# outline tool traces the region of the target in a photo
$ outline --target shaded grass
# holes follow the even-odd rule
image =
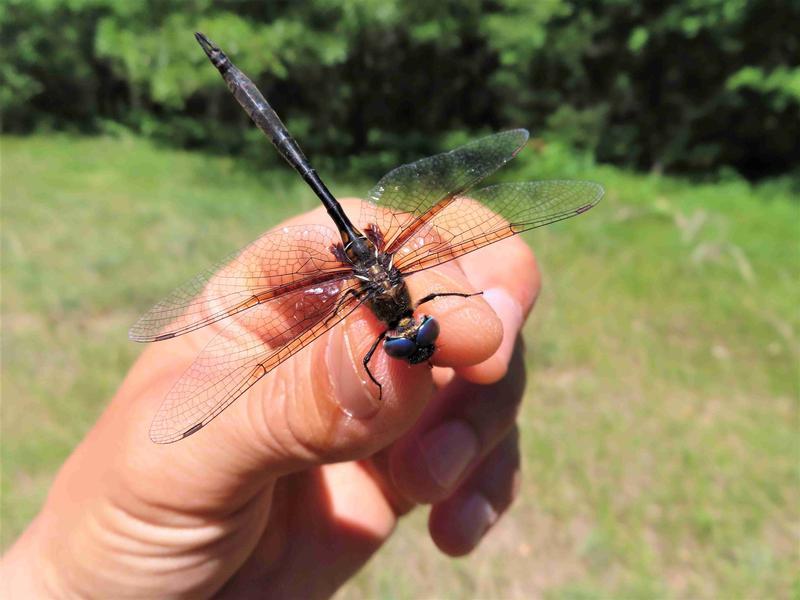
[[[341,597],[547,597],[551,598],[664,597],[788,597],[798,589],[800,519],[798,394],[800,213],[787,183],[752,187],[736,179],[712,186],[628,173],[579,161],[556,145],[531,144],[508,177],[515,179],[579,177],[603,182],[609,194],[601,205],[586,216],[528,234],[545,274],[545,288],[527,330],[530,385],[521,423],[526,474],[519,502],[473,557],[456,561],[442,557],[423,536],[425,515],[416,513],[357,579],[341,592]],[[128,325],[156,299],[288,215],[315,207],[315,198],[286,168],[256,175],[242,170],[233,161],[160,149],[138,139],[37,137],[2,140],[2,394],[2,543],[5,548],[37,512],[56,469],[97,416],[141,348],[125,339]],[[363,195],[369,185],[334,185],[334,193]]]

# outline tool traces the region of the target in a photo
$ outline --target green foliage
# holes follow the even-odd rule
[[[800,3],[780,0],[671,0],[654,4],[621,0],[517,0],[428,2],[424,0],[315,0],[299,3],[183,1],[171,0],[9,0],[0,10],[4,42],[0,64],[0,102],[4,131],[27,132],[40,128],[102,130],[112,121],[170,144],[250,155],[264,162],[264,147],[193,40],[192,31],[202,30],[217,42],[260,84],[311,155],[343,159],[376,172],[410,156],[437,150],[444,133],[526,126],[593,152],[598,160],[645,169],[711,173],[728,164],[749,177],[791,172],[800,162],[799,38],[790,25],[800,21]]]
[[[762,69],[755,67],[744,67],[729,78],[727,82],[728,89],[735,90],[750,89],[767,96],[772,108],[777,111],[784,110],[792,103],[800,102],[800,67],[791,69],[784,67],[778,67],[768,74]]]

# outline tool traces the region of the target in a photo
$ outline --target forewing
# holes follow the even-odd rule
[[[369,193],[367,202],[362,204],[361,225],[375,224],[383,239],[383,250],[391,252],[403,245],[405,238],[424,225],[425,220],[434,215],[430,211],[442,210],[452,199],[465,192],[513,158],[522,149],[528,138],[528,132],[522,128],[503,132],[482,138],[453,150],[398,167],[384,176]]]
[[[360,286],[356,280],[351,279],[345,282],[336,282],[294,291],[266,304],[262,304],[236,316],[229,325],[213,338],[167,395],[151,426],[150,437],[155,443],[170,443],[191,435],[208,423],[266,374],[341,321],[362,302],[353,292]]]
[[[598,203],[604,193],[600,184],[584,181],[555,181],[498,184],[473,191],[468,196],[460,196],[449,203],[431,219],[394,254],[394,263],[405,275],[438,265],[485,246],[521,232],[575,216],[588,210]]]
[[[226,318],[295,290],[347,277],[352,269],[335,258],[329,249],[340,237],[330,228],[320,225],[303,225],[283,228],[265,235],[177,289],[145,313],[129,331],[130,339],[141,342],[157,341],[181,335]]]

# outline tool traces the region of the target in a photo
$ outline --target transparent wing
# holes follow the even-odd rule
[[[362,302],[354,292],[360,287],[355,279],[344,282],[334,282],[290,292],[271,302],[259,305],[234,317],[230,324],[211,340],[166,396],[151,426],[150,437],[155,443],[170,443],[191,435],[207,424],[262,377],[341,321]]]
[[[528,138],[528,132],[522,128],[503,132],[482,138],[449,152],[422,159],[396,168],[383,177],[370,192],[366,203],[362,204],[361,221],[363,225],[375,225],[383,240],[382,249],[390,253],[398,248],[440,210],[444,209],[451,200],[468,190],[509,161],[522,149]]]
[[[337,260],[328,248],[339,241],[339,236],[333,229],[320,225],[304,225],[283,228],[265,235],[174,291],[142,316],[129,332],[130,340],[148,342],[166,339],[187,333],[231,316],[292,291],[347,277],[353,269]]]
[[[459,196],[433,215],[420,230],[397,250],[394,256],[394,264],[406,275],[441,264],[475,250],[521,232],[575,216],[588,210],[598,203],[604,192],[600,184],[584,181],[554,181],[499,184],[473,191],[469,196]]]

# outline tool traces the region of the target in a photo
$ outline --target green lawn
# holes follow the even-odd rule
[[[341,597],[676,598],[800,597],[800,442],[798,360],[800,356],[800,204],[787,183],[752,187],[736,179],[713,185],[696,185],[681,180],[632,174],[571,159],[560,147],[532,145],[520,158],[513,178],[578,177],[603,182],[608,197],[588,215],[529,234],[545,274],[545,289],[528,328],[530,383],[521,422],[525,475],[520,500],[474,556],[456,561],[441,556],[424,536],[425,514],[414,515]],[[92,423],[142,347],[127,341],[126,329],[140,312],[173,287],[289,215],[315,206],[315,199],[286,167],[258,175],[231,160],[162,149],[138,139],[43,137],[2,139],[2,546],[7,547],[36,512],[59,465]],[[364,194],[369,184],[332,185],[338,194]]]

